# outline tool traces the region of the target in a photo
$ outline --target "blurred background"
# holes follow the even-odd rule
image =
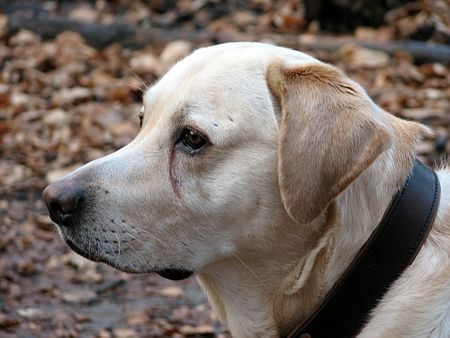
[[[64,245],[50,221],[40,196],[44,186],[86,162],[112,152],[128,143],[137,133],[142,90],[164,74],[171,65],[195,48],[228,41],[264,41],[300,50],[339,67],[366,88],[370,96],[384,109],[403,118],[417,120],[433,128],[436,134],[418,147],[418,154],[429,163],[442,163],[450,149],[448,140],[450,121],[450,2],[446,0],[424,0],[414,1],[328,0],[280,1],[262,0],[240,1],[199,0],[109,1],[0,1],[0,337],[228,337],[226,329],[216,322],[210,313],[210,308],[193,278],[180,282],[171,282],[154,275],[126,275],[102,264],[90,263],[73,253]]]

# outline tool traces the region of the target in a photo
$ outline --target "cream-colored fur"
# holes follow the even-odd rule
[[[411,170],[415,146],[427,129],[418,124],[401,120],[383,111],[372,102],[363,89],[336,69],[302,53],[287,49],[259,43],[230,43],[198,50],[177,64],[144,95],[144,125],[134,141],[114,154],[89,163],[64,179],[71,184],[87,183],[89,205],[78,218],[76,227],[60,227],[61,235],[87,256],[127,271],[144,272],[173,268],[193,270],[206,293],[218,318],[228,325],[233,337],[274,337],[287,333],[311,314],[347,267],[378,224],[390,201]],[[416,259],[390,289],[373,312],[369,321],[358,337],[450,337],[450,172],[443,170],[438,172],[442,189],[441,201],[435,224]],[[197,154],[188,153],[179,143],[179,137],[185,127],[200,131],[211,143]]]

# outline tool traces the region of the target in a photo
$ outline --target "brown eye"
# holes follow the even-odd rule
[[[190,129],[185,129],[183,132],[182,140],[183,144],[193,150],[198,150],[202,148],[206,145],[207,141],[200,133],[194,130]]]

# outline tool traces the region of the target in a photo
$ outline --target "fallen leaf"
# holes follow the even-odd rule
[[[6,329],[11,327],[16,326],[20,324],[20,320],[18,318],[4,315],[5,314],[0,313],[0,329]]]
[[[115,338],[134,338],[138,336],[136,331],[134,329],[128,328],[116,328],[114,329],[113,330],[113,334]]]
[[[403,109],[401,113],[402,116],[409,119],[420,120],[430,118],[444,116],[445,112],[427,108],[413,108],[409,109]]]
[[[214,329],[212,326],[208,325],[203,325],[195,326],[185,325],[180,328],[180,332],[184,334],[184,335],[188,337],[193,336],[210,337],[214,337]]]
[[[338,55],[343,62],[351,69],[365,68],[368,69],[378,69],[387,66],[390,60],[389,56],[386,53],[361,47],[352,44],[348,44],[338,49]]]
[[[71,304],[88,304],[93,302],[97,299],[97,295],[94,291],[88,290],[75,290],[68,292],[62,293],[58,296],[65,302]]]
[[[63,168],[52,170],[47,173],[46,178],[47,182],[50,183],[54,182],[59,179],[75,170],[83,165],[82,163],[79,163]]]
[[[21,317],[25,319],[32,320],[48,320],[52,318],[52,314],[43,310],[43,309],[38,308],[30,307],[29,308],[19,309],[17,310],[17,314]]]
[[[178,298],[176,297],[180,297],[183,295],[183,291],[181,288],[174,286],[170,286],[162,289],[159,293],[164,296]]]
[[[160,56],[160,61],[163,67],[164,72],[166,70],[176,62],[189,54],[192,49],[192,45],[190,42],[183,40],[178,40],[167,44],[162,52]]]

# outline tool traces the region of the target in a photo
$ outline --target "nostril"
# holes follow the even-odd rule
[[[81,201],[83,197],[84,191],[81,187],[70,184],[67,182],[55,182],[44,189],[43,194],[43,198],[46,204],[49,211],[51,217],[55,222],[60,223],[62,222],[64,216],[75,212],[79,207]]]
[[[79,202],[81,198],[81,192],[75,191],[70,191],[69,193],[63,194],[59,202],[60,209],[63,214],[68,214],[72,213],[77,209]]]
[[[48,209],[53,212],[57,212],[62,214],[62,211],[60,206],[58,202],[56,201],[51,201],[49,205],[48,204]]]

